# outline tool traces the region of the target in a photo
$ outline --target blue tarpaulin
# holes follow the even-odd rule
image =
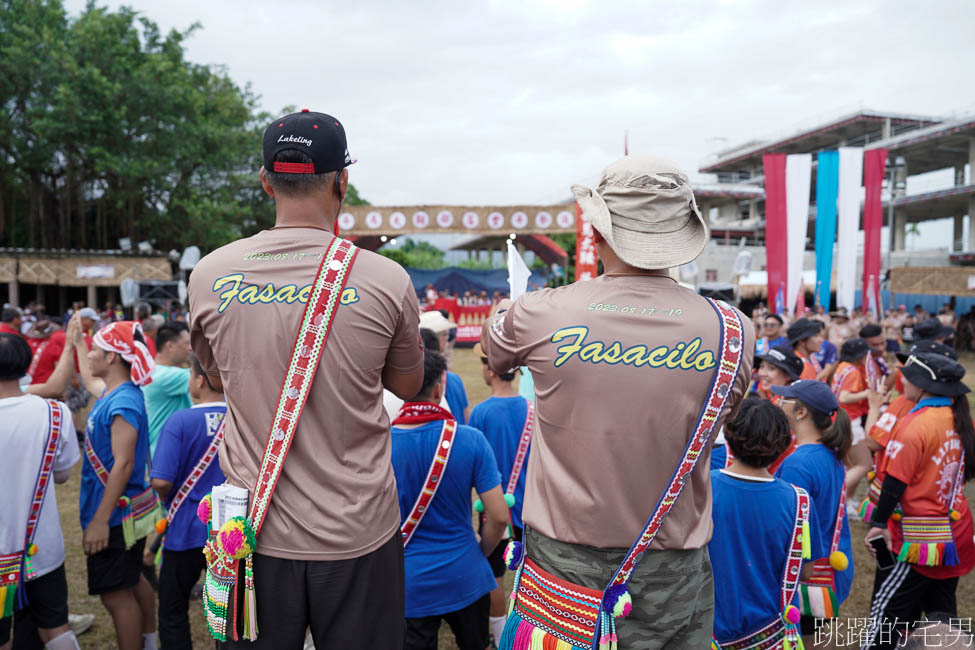
[[[509,289],[507,279],[508,274],[507,269],[479,270],[473,270],[456,267],[451,267],[435,270],[411,268],[404,268],[410,276],[415,290],[419,296],[424,296],[427,284],[432,284],[437,291],[445,291],[449,294],[454,294],[461,296],[467,291],[475,292],[486,291],[490,296],[495,290],[506,294]],[[543,269],[534,269],[529,280],[528,290],[544,287],[548,279],[543,273]]]
[[[919,305],[930,314],[937,314],[939,309],[951,299],[950,295],[909,294],[901,293],[893,293],[893,300],[889,290],[881,291],[883,304],[885,310],[904,304],[909,312],[913,312],[915,305]],[[975,306],[975,297],[955,297],[955,312],[960,315],[967,313]],[[861,305],[861,290],[856,290],[855,295],[855,304]]]

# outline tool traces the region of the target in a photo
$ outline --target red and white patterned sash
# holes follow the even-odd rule
[[[436,451],[424,484],[417,498],[409,515],[401,526],[401,531],[404,549],[406,547],[420,523],[435,495],[447,466],[452,449],[457,424],[455,419],[443,420],[442,430],[438,440]]]
[[[840,541],[843,521],[846,510],[846,482],[844,478],[840,496],[836,517],[830,550],[830,554],[837,551]]]
[[[103,486],[106,484],[109,477],[109,472],[95,452],[92,445],[89,434],[86,427],[85,440],[85,454],[96,476]]]
[[[514,461],[505,493],[513,495],[518,483],[532,438],[535,415],[535,406],[532,400],[526,400],[527,406],[526,420],[519,440],[519,444]]]
[[[24,546],[25,552],[30,546],[34,536],[50,478],[60,439],[64,414],[60,406],[56,401],[46,399],[49,413],[49,434],[35,484],[34,492],[28,516]]]
[[[660,497],[655,508],[640,535],[634,543],[604,591],[608,591],[610,587],[626,584],[652,542],[690,477],[704,449],[709,445],[714,433],[714,427],[730,395],[739,370],[743,354],[743,328],[740,318],[734,309],[722,301],[708,300],[721,320],[719,361],[707,398],[698,417],[696,427],[689,439],[682,457],[674,472],[666,490]]]
[[[847,365],[834,379],[833,391],[835,396],[838,400],[843,389],[843,385],[845,381],[850,374],[856,371],[856,367],[852,365]]]
[[[181,485],[170,504],[167,513],[167,521],[170,525],[178,510],[216,457],[219,445],[223,438],[226,419],[226,414],[220,414],[221,421],[209,445],[193,469]]]
[[[300,328],[296,337],[294,348],[283,383],[254,490],[248,517],[255,536],[260,533],[272,497],[293,439],[337,311],[340,299],[358,251],[348,240],[334,238],[324,254],[303,314]]]
[[[781,611],[785,611],[786,607],[792,603],[799,583],[803,558],[803,545],[802,534],[803,524],[809,521],[809,511],[810,503],[808,493],[803,489],[793,485],[797,497],[796,506],[795,525],[783,577],[783,584],[781,594]]]

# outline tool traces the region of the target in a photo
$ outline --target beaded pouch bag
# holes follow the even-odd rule
[[[709,301],[720,320],[720,350],[719,361],[705,402],[680,460],[665,491],[660,497],[652,514],[606,588],[602,591],[583,587],[547,573],[526,557],[521,543],[512,540],[506,549],[504,558],[512,570],[517,567],[508,618],[498,646],[499,650],[531,650],[537,648],[613,650],[617,647],[616,618],[628,616],[632,608],[632,600],[627,587],[630,577],[652,543],[669,511],[673,508],[703,451],[707,448],[714,433],[714,426],[726,403],[739,369],[743,352],[743,334],[741,321],[735,310],[722,301]]]
[[[204,585],[203,602],[210,634],[218,641],[254,640],[258,637],[257,608],[253,571],[253,556],[260,531],[313,381],[348,277],[358,252],[351,242],[336,237],[329,243],[316,275],[302,318],[292,354],[281,390],[247,516],[230,518],[218,531],[211,530],[211,496],[202,500],[198,510],[199,518],[208,524],[209,538],[204,550],[207,560],[207,573]]]

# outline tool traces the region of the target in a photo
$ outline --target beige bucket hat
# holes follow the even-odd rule
[[[709,240],[709,229],[697,206],[687,175],[670,161],[646,156],[626,156],[609,165],[604,171],[596,190],[580,185],[572,185],[572,191],[585,217],[602,236],[620,259],[631,266],[647,269],[671,268],[690,262],[699,256]]]

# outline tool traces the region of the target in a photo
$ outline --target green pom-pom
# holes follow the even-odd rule
[[[505,501],[509,509],[513,507],[515,504],[515,498],[513,494],[506,494],[504,495]]]
[[[484,511],[484,507],[482,501],[479,499],[477,499],[474,504],[474,510],[479,513],[481,513]]]

